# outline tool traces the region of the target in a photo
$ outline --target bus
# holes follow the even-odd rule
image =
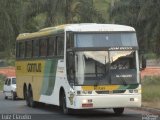
[[[69,24],[41,29],[40,31],[32,33],[23,33],[18,36],[16,42],[16,68],[17,90],[17,97],[25,99],[28,106],[33,107],[37,105],[37,103],[43,103],[60,106],[64,114],[69,114],[71,111],[79,109],[113,109],[114,113],[119,115],[124,113],[124,108],[141,107],[141,88],[139,63],[138,52],[138,45],[135,28],[129,26],[113,24],[82,23],[80,24]]]

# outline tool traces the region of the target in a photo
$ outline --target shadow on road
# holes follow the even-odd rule
[[[51,105],[45,104],[40,104],[39,106],[34,109],[39,109],[47,111],[52,114],[53,112],[54,116],[56,114],[62,114],[60,115],[64,117],[66,116],[67,118],[70,117],[68,118],[81,119],[85,119],[90,120],[108,118],[112,120],[113,119],[118,120],[118,118],[120,118],[124,120],[129,120],[127,119],[136,120],[140,120],[141,116],[139,113],[139,115],[131,114],[124,114],[120,116],[115,115],[112,109],[102,109],[90,110],[92,109],[86,110],[72,110],[72,114],[68,115],[65,115],[64,115],[59,107]]]

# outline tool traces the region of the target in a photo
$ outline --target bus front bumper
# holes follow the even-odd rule
[[[112,94],[114,95],[110,95],[96,96],[75,96],[74,103],[74,108],[72,109],[89,109],[98,108],[96,109],[105,108],[116,108],[125,107],[123,108],[128,107],[141,107],[141,94],[131,95],[118,95]]]

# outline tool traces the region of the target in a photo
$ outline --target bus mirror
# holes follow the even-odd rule
[[[146,57],[145,59],[143,55],[142,58],[142,69],[145,69],[146,67]]]

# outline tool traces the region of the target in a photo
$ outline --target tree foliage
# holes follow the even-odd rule
[[[160,51],[159,45],[160,45],[160,14],[159,15],[160,7],[160,0],[0,0],[0,55],[2,52],[6,54],[4,55],[10,56],[14,55],[15,47],[15,42],[16,38],[19,33],[29,32],[33,32],[45,27],[53,26],[61,24],[78,23],[115,23],[133,26],[137,32],[140,48],[150,52],[155,52],[158,54]],[[110,19],[107,17],[110,16]]]
[[[15,42],[16,38],[19,33],[30,32],[36,31],[44,27],[54,26],[60,24],[76,23],[85,22],[103,22],[105,21],[102,16],[100,12],[94,7],[93,0],[42,0],[0,0],[0,51],[5,52],[9,55],[6,56],[10,56],[14,54],[15,48]]]
[[[160,51],[160,47],[159,49],[160,43],[160,13],[159,15],[160,7],[160,1],[158,0],[120,0],[116,2],[115,3],[110,12],[111,17],[114,21],[116,23],[130,25],[136,28],[138,37],[139,45],[141,50],[145,50],[147,52],[155,52],[158,54]]]
[[[15,37],[18,35],[19,31],[20,28],[19,23],[20,22],[18,18],[19,14],[20,14],[19,11],[21,5],[21,1],[13,0],[1,0],[0,3],[0,51],[6,51],[7,56],[10,56],[12,54],[14,50],[13,51],[15,41]]]

